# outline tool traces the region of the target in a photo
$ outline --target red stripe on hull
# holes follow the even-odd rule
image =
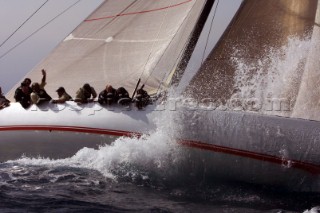
[[[192,141],[180,140],[182,141],[177,142],[182,145],[194,148],[210,151],[233,155],[263,161],[277,164],[294,168],[297,168],[308,172],[313,174],[318,175],[320,174],[320,166],[309,163],[302,162],[288,159],[280,158],[280,157],[263,154],[247,151],[232,148],[203,143],[202,142]]]
[[[180,140],[179,139],[178,143],[184,146],[199,149],[233,155],[267,162],[299,169],[306,171],[312,174],[319,175],[320,173],[320,166],[309,163],[287,159],[279,158],[281,157],[274,156],[258,153],[237,149],[210,144],[205,143],[196,141]],[[139,137],[142,135],[141,133],[125,131],[94,128],[83,127],[71,126],[45,126],[35,125],[29,126],[0,126],[0,132],[3,131],[59,131],[72,132],[85,133],[105,135],[120,136],[133,137],[131,136]]]
[[[126,136],[128,137],[133,136],[140,137],[141,133],[128,132],[128,131],[113,130],[94,128],[83,127],[71,126],[53,126],[33,125],[28,126],[30,125],[26,126],[2,126],[0,127],[0,131],[59,131],[72,132],[87,133],[104,135],[121,136]]]

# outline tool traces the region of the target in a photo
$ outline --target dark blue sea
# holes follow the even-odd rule
[[[212,179],[210,172],[205,171],[205,167],[196,167],[190,162],[190,156],[184,154],[184,150],[159,131],[158,133],[138,139],[130,138],[121,138],[116,140],[110,145],[103,146],[98,149],[83,148],[70,158],[53,160],[39,157],[35,158],[22,157],[19,159],[0,163],[0,212],[136,212],[284,212],[320,212],[320,193],[312,192],[297,192],[293,189],[284,189],[270,186],[256,185],[249,183],[234,182]]]

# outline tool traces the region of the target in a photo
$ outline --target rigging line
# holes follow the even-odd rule
[[[27,22],[41,9],[49,0],[46,0],[36,11],[31,14],[32,15],[28,17],[15,31],[10,35],[0,44],[0,49],[15,33]]]
[[[164,23],[167,16],[168,12],[166,11],[164,16],[163,17],[162,22],[159,28],[156,38],[157,39],[153,42],[151,50],[146,62],[143,68],[143,70],[140,76],[140,80],[141,79],[146,69],[146,67],[148,63],[150,60],[152,53],[154,49],[155,43],[156,43],[158,38],[160,35],[160,33]],[[145,82],[146,84],[146,81]]]
[[[68,7],[56,16],[50,20],[45,24],[38,29],[32,33],[27,37],[18,43],[3,54],[0,56],[0,60],[1,59],[8,54],[17,47],[19,46],[27,40],[38,32],[52,22],[60,16],[62,15],[77,4],[82,0],[79,0],[77,1],[73,4]]]
[[[208,44],[210,35],[213,27],[214,20],[216,15],[217,9],[219,5],[219,0],[217,2],[217,3],[216,7],[214,11],[213,18],[212,18],[210,27],[206,42],[205,48],[203,52],[201,64],[201,66],[204,62],[205,55],[207,48]]]
[[[172,72],[175,66],[177,66],[179,58],[181,58],[183,54],[183,53],[187,46],[187,41],[184,45],[184,46],[180,51],[180,53],[179,53],[177,58],[175,59],[176,63],[174,63],[170,70],[171,70],[170,74]],[[161,87],[164,83],[166,77],[169,77],[165,75],[164,75],[162,79],[160,84],[159,85],[157,89],[157,93],[155,94],[159,94],[161,92],[159,92],[161,88]]]
[[[155,68],[160,62],[163,57],[165,52],[166,52],[173,41],[176,37],[178,33],[176,33],[173,38],[172,38],[170,42],[167,46],[163,53],[159,59],[157,63],[154,67],[152,71],[149,75],[147,79],[145,80],[144,85],[148,80],[150,76],[151,76],[155,69]],[[181,23],[182,23],[179,27],[176,32],[179,32],[181,29],[186,20],[188,19],[190,15],[190,11],[192,11],[194,8],[196,4],[195,2],[194,5],[193,5],[188,14],[189,15],[186,15],[184,19]],[[181,50],[185,50],[183,49],[187,46],[185,43],[185,47]]]

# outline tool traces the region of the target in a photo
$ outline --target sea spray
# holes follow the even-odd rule
[[[168,115],[157,117],[157,130],[141,136],[123,137],[118,138],[110,145],[102,145],[97,149],[87,148],[83,148],[70,158],[53,160],[53,159],[39,157],[33,158],[23,157],[17,160],[6,162],[15,164],[29,166],[64,167],[68,167],[88,169],[92,169],[98,171],[106,177],[115,180],[127,180],[131,181],[144,180],[149,181],[150,178],[157,179],[154,181],[167,180],[171,178],[175,178],[179,162],[182,159],[180,146],[176,142],[176,129],[178,122],[174,116],[170,116],[171,112],[167,110]]]
[[[257,58],[253,59],[241,58],[236,57],[241,51],[241,55],[245,55],[246,48],[234,46],[234,55],[231,59],[236,66],[236,70],[234,78],[234,93],[228,102],[228,109],[258,112],[265,114],[270,114],[286,116],[290,116],[292,108],[295,102],[299,89],[302,75],[304,71],[307,56],[311,46],[310,36],[307,34],[302,38],[293,36],[289,37],[287,43],[279,48],[273,48],[271,47],[266,50],[263,58]],[[240,103],[239,103],[235,100],[240,100]]]

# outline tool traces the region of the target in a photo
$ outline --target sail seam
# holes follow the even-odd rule
[[[124,16],[134,15],[147,13],[159,11],[169,9],[180,6],[184,4],[186,4],[193,1],[194,0],[188,0],[177,4],[155,9],[141,11],[128,13],[123,13],[115,15],[102,17],[98,18],[86,19],[85,22],[88,22],[101,20],[114,18]]]

